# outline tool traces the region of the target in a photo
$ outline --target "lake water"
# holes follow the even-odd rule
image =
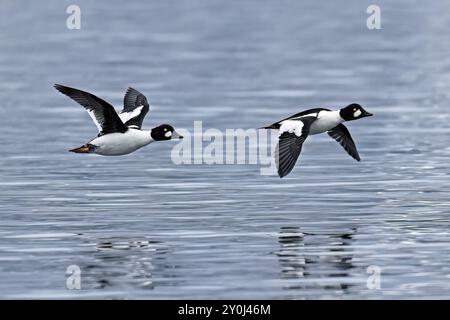
[[[66,24],[68,1],[27,2],[4,0],[0,6],[0,215],[0,298],[88,298],[201,299],[205,298],[326,299],[450,298],[450,175],[450,17],[450,2],[380,1],[382,29],[370,31],[366,26],[368,1],[338,1],[327,4],[316,1],[155,1],[124,3],[120,1],[75,1],[81,8],[81,30],[68,30]],[[57,82],[95,93],[120,109],[125,90],[130,85],[145,93],[153,106],[143,126],[148,129],[165,122],[192,131],[194,121],[203,120],[203,129],[256,128],[308,108],[322,106],[336,109],[356,101],[376,116],[347,124],[362,156],[360,164],[352,159],[328,135],[311,136],[304,145],[300,163],[286,179],[261,175],[258,165],[174,165],[170,156],[176,141],[152,144],[126,157],[109,157],[78,155],[66,152],[94,138],[96,128],[83,108],[51,88]],[[81,290],[66,289],[66,269],[73,264],[81,269]],[[368,280],[381,279],[380,288],[366,284]]]

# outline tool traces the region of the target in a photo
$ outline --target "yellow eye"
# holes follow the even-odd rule
[[[353,111],[357,111],[356,107],[355,109],[354,107]]]
[[[164,131],[167,131],[167,128],[164,128]]]

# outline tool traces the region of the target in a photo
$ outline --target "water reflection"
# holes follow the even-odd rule
[[[350,275],[350,271],[355,267],[352,263],[353,257],[351,247],[357,228],[352,228],[345,232],[341,232],[324,234],[318,234],[302,232],[299,226],[284,226],[279,229],[278,240],[280,248],[277,254],[281,270],[280,276],[282,280],[289,280],[287,285],[282,288],[287,289],[312,289],[317,288],[334,290],[339,289],[344,291],[352,285],[347,279]],[[296,279],[300,281],[291,281]]]
[[[83,279],[84,288],[89,289],[124,289],[131,286],[137,288],[151,290],[162,284],[168,285],[174,282],[169,279],[174,279],[173,270],[175,267],[170,261],[170,253],[169,246],[159,240],[137,239],[111,238],[99,239],[95,244],[94,261],[84,266]]]

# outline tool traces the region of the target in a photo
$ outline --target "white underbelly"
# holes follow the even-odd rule
[[[310,135],[318,134],[323,133],[327,131],[332,129],[341,123],[341,121],[340,120],[335,118],[335,117],[320,117],[310,125]]]
[[[100,154],[98,155],[112,156],[123,155],[131,153],[144,146],[152,142],[153,141],[148,133],[148,136],[141,134],[141,132],[133,132],[138,130],[130,129],[124,133],[113,133],[98,137],[89,143],[95,146],[93,153]]]

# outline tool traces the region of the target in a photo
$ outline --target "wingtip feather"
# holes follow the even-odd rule
[[[141,94],[139,91],[132,87],[128,87],[126,93],[130,93],[132,92],[138,95]]]
[[[72,90],[74,89],[60,84],[54,84],[54,88],[60,92],[66,95]]]
[[[54,84],[54,86],[53,84],[54,88],[58,89],[59,88],[68,88],[66,86],[59,84]]]

